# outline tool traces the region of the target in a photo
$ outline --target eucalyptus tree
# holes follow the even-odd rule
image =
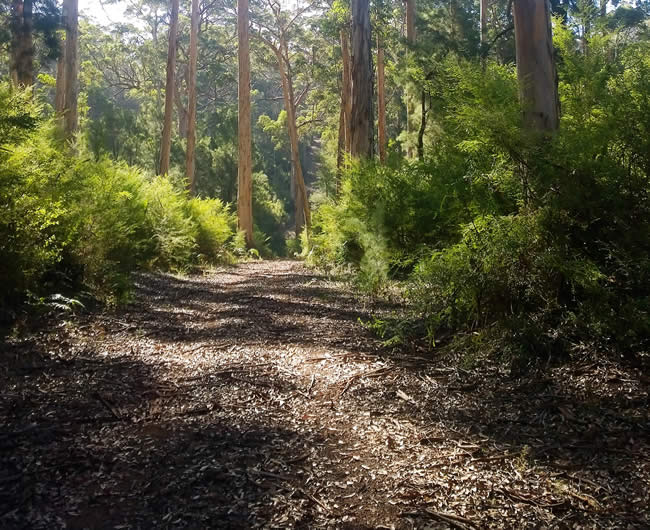
[[[351,156],[355,158],[370,159],[373,155],[374,123],[373,114],[373,93],[371,47],[371,34],[369,0],[352,0],[351,5],[352,29],[352,66],[351,70],[352,86],[351,131]]]
[[[238,162],[238,197],[237,208],[239,229],[243,231],[248,245],[253,246],[252,186],[252,149],[251,126],[250,79],[249,13],[248,0],[237,0],[238,65],[238,151],[239,155]]]
[[[165,105],[160,156],[159,173],[164,175],[169,172],[172,130],[172,125],[174,98],[177,90],[175,78],[176,70],[177,38],[178,28],[179,0],[171,0],[170,23],[168,38],[168,49],[166,71],[165,100]]]
[[[557,75],[554,58],[550,15],[547,0],[514,0],[514,16],[517,74],[519,82],[520,99],[523,109],[524,122],[527,127],[541,131],[554,131],[559,126],[559,105],[557,83]]]
[[[269,0],[265,10],[259,12],[253,21],[256,31],[255,35],[275,56],[277,69],[281,82],[285,109],[287,116],[287,126],[290,143],[294,189],[295,221],[295,232],[299,235],[304,225],[309,229],[311,225],[311,211],[301,162],[297,118],[297,106],[303,101],[309,90],[309,85],[305,86],[299,95],[295,96],[292,57],[292,40],[299,32],[299,26],[304,23],[304,15],[315,8],[315,3],[310,3],[298,8],[294,11],[283,10],[280,4]],[[304,54],[307,50],[299,49],[298,53]]]
[[[196,194],[195,172],[196,124],[197,102],[197,87],[196,89],[197,78],[198,44],[199,24],[200,17],[198,0],[192,0],[190,39],[190,47],[188,71],[188,121],[186,155],[186,172],[187,186],[191,195]]]
[[[65,136],[69,139],[75,134],[78,128],[78,74],[79,62],[78,58],[79,38],[78,5],[78,0],[64,0],[63,6],[65,26],[66,31],[64,69],[65,88],[64,89],[64,128]]]

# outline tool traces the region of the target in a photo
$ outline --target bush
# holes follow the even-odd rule
[[[318,264],[355,266],[363,282],[372,287],[390,277],[407,278],[407,297],[431,339],[444,334],[476,332],[493,336],[502,351],[508,350],[520,358],[570,350],[577,344],[589,343],[626,352],[641,351],[648,346],[650,331],[650,168],[648,153],[650,70],[650,46],[638,42],[619,52],[614,62],[607,38],[593,38],[586,56],[576,49],[574,35],[557,23],[555,34],[561,60],[559,67],[562,119],[560,130],[550,139],[521,129],[516,80],[513,68],[490,65],[485,70],[452,57],[440,63],[428,89],[432,92],[434,124],[430,124],[427,137],[434,148],[425,162],[390,162],[388,166],[355,166],[344,175],[339,199],[325,204],[314,215],[314,230],[306,256]]]
[[[193,198],[187,202],[190,217],[196,224],[196,238],[199,261],[208,263],[227,262],[233,260],[227,246],[231,241],[236,231],[237,223],[236,216],[230,213],[229,208],[218,199],[203,199]]]
[[[139,169],[105,159],[94,161],[79,145],[80,154],[68,155],[59,142],[57,128],[40,117],[41,108],[23,92],[10,90],[0,83],[0,131],[5,142],[0,149],[0,291],[3,301],[16,302],[29,291],[43,291],[45,282],[64,279],[68,289],[76,282],[81,282],[101,296],[119,296],[127,290],[129,273],[140,266],[179,271],[194,265],[230,261],[235,238],[235,218],[223,203],[215,199],[188,199],[186,191],[170,177],[151,178]]]

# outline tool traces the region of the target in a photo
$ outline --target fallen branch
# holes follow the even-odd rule
[[[425,508],[424,511],[428,514],[440,520],[449,524],[454,527],[464,529],[468,527],[471,528],[478,528],[477,524],[471,520],[464,517],[453,514],[440,512],[434,510],[429,508]]]

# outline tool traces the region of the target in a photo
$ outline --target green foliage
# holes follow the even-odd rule
[[[284,255],[286,251],[285,247],[284,226],[287,220],[287,216],[283,204],[278,198],[271,187],[267,176],[263,173],[253,173],[253,218],[255,222],[255,231],[254,238],[256,247],[262,256],[269,257],[273,255]]]
[[[218,199],[201,199],[193,198],[188,203],[190,216],[196,224],[197,234],[196,239],[200,261],[210,262],[231,261],[228,245],[236,230],[236,217],[229,210],[228,206]]]
[[[58,152],[52,148],[46,136],[49,132],[44,130],[42,136],[28,132],[32,127],[32,105],[19,97],[0,101],[0,116],[19,116],[21,111],[15,108],[6,109],[5,105],[20,106],[31,117],[26,121],[19,120],[12,122],[8,139],[21,139],[22,143],[18,146],[7,144],[0,146],[0,241],[0,294],[4,298],[26,290],[49,268],[56,264],[61,258],[61,252],[67,238],[60,225],[67,212],[66,206],[56,192],[57,181],[65,171],[64,161]]]
[[[181,271],[193,265],[230,261],[235,237],[235,218],[219,199],[188,199],[182,183],[176,183],[173,177],[150,177],[140,170],[105,158],[95,161],[83,149],[76,155],[67,154],[58,143],[56,129],[39,118],[40,107],[20,91],[9,91],[5,85],[0,85],[0,127],[6,134],[6,142],[0,150],[0,197],[3,207],[0,211],[0,291],[3,299],[17,299],[27,291],[41,289],[54,278],[66,278],[67,282],[81,281],[102,296],[120,295],[128,290],[128,274],[139,266]]]
[[[555,37],[558,50],[562,120],[559,132],[549,139],[522,129],[514,68],[487,64],[485,69],[454,57],[439,63],[429,83],[434,121],[426,133],[435,148],[424,162],[392,162],[387,166],[355,166],[345,174],[338,200],[325,203],[315,213],[308,260],[329,265],[353,264],[363,285],[375,289],[387,278],[408,276],[406,294],[432,342],[452,333],[473,337],[471,349],[491,347],[520,361],[571,350],[576,344],[591,343],[630,352],[647,348],[650,335],[650,155],[650,99],[650,48],[645,41],[633,42],[612,54],[617,40],[610,34],[592,34],[588,42],[589,53],[585,55],[577,45],[574,33],[555,20]]]
[[[186,191],[174,185],[169,178],[159,176],[154,178],[144,191],[147,209],[147,215],[151,226],[156,247],[152,260],[153,264],[160,268],[182,271],[187,265],[191,264],[197,250],[195,237],[197,225],[187,211],[187,198]]]

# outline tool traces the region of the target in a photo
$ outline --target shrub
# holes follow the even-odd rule
[[[146,182],[140,172],[122,163],[114,163],[106,159],[96,162],[79,159],[71,159],[72,165],[66,175],[67,182],[65,199],[68,205],[69,213],[66,220],[66,231],[69,235],[69,243],[66,249],[66,265],[80,269],[84,281],[92,288],[112,292],[125,290],[128,283],[126,277],[130,271],[149,260],[159,251],[152,237],[154,232],[147,209],[147,202],[145,196]]]
[[[228,244],[233,238],[236,231],[236,217],[230,213],[229,208],[218,199],[205,199],[193,198],[187,202],[190,217],[196,224],[196,238],[199,261],[211,263],[224,262],[232,259],[229,253]]]

